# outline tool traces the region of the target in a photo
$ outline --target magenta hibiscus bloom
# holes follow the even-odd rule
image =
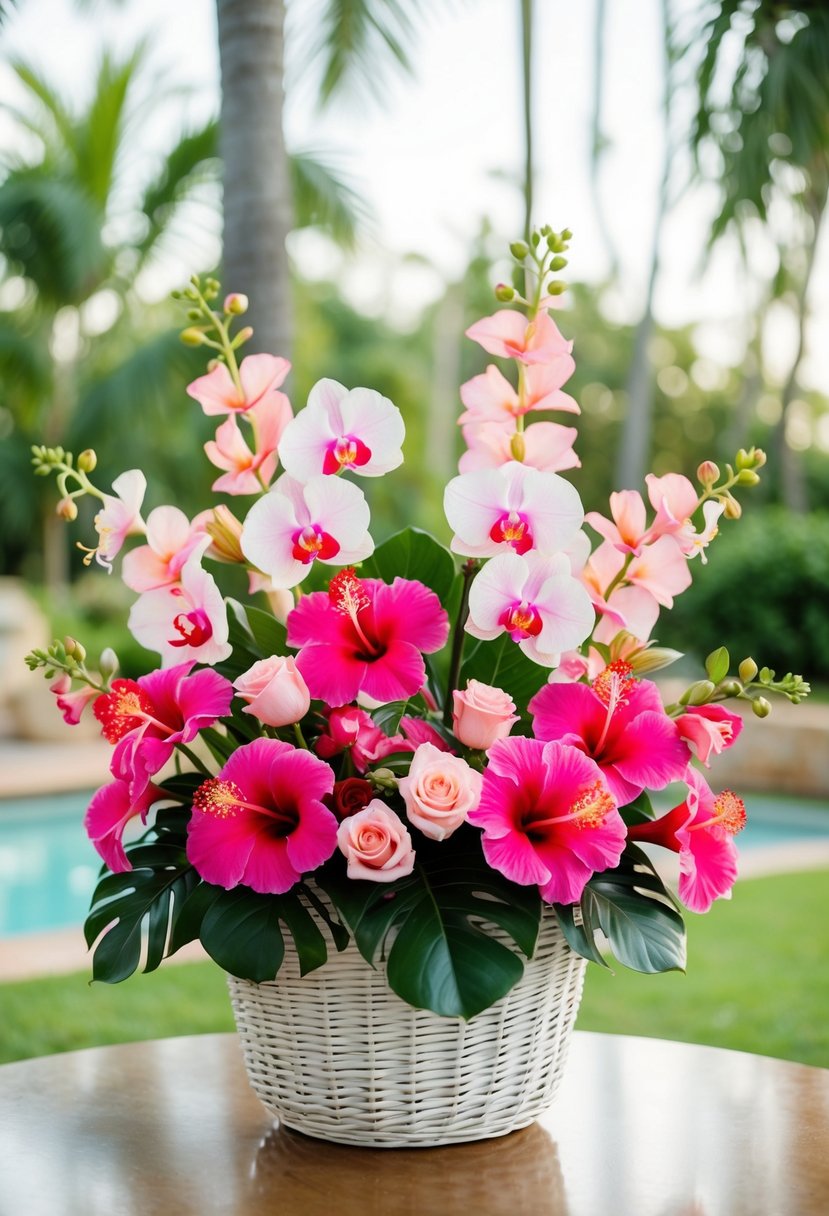
[[[293,887],[305,872],[313,871],[334,853],[337,841],[337,818],[322,802],[333,790],[334,778],[331,768],[309,752],[276,740],[258,739],[237,749],[216,777],[205,782],[194,793],[193,813],[188,829],[187,857],[205,881],[230,889],[242,883],[256,892],[280,895]]]
[[[649,681],[631,681],[627,664],[614,664],[590,686],[582,684],[547,684],[530,701],[529,708],[534,715],[534,735],[541,740],[558,740],[576,747],[595,760],[603,772],[611,793],[619,805],[625,805],[637,797],[645,787],[656,790],[684,777],[690,754],[675,722],[666,715],[656,685]]]
[[[336,708],[355,700],[360,692],[383,704],[415,695],[425,684],[425,667],[422,654],[437,651],[445,644],[449,628],[448,617],[435,593],[417,581],[396,578],[390,586],[376,579],[358,580],[351,569],[342,571],[331,583],[329,592],[317,592],[304,596],[287,618],[287,644],[301,648],[296,663],[313,696]]]
[[[624,849],[627,831],[598,765],[581,751],[561,743],[512,736],[495,743],[489,752],[479,807],[468,816],[469,822],[484,828],[483,848],[487,863],[513,881],[523,885],[538,884],[543,899],[551,903],[572,903],[578,900],[592,875],[617,865]]]
[[[109,693],[100,695],[94,703],[93,712],[101,723],[103,736],[115,746],[111,767],[114,776],[128,783],[132,800],[137,800],[153,775],[157,773],[169,759],[177,744],[189,744],[203,728],[210,726],[229,712],[234,690],[229,681],[211,669],[202,670],[190,675],[194,662],[186,662],[175,667],[157,670],[136,680],[115,679]]]
[[[156,802],[165,797],[164,791],[151,784],[146,784],[136,799],[131,795],[129,783],[118,779],[99,789],[92,798],[85,816],[84,825],[90,839],[107,867],[114,873],[132,870],[132,866],[127,857],[122,843],[123,833],[128,822],[138,814],[145,823],[149,808]]]
[[[732,837],[745,826],[746,814],[744,802],[728,789],[716,796],[700,773],[689,767],[685,780],[688,786],[688,796],[685,802],[657,820],[635,825],[629,829],[630,839],[659,845],[679,853],[680,869],[678,893],[681,900],[692,912],[706,913],[716,898],[730,898],[731,889],[737,877],[737,850]]]

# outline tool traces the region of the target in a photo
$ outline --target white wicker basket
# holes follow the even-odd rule
[[[583,985],[585,962],[569,949],[551,910],[545,909],[537,949],[521,980],[501,1001],[468,1021],[442,1017],[408,1006],[388,988],[383,968],[372,969],[352,945],[310,975],[300,978],[295,954],[289,950],[276,980],[260,984],[228,976],[230,993],[251,1085],[265,1106],[287,1126],[308,1135],[336,1142],[380,1147],[441,1145],[500,1136],[530,1124],[552,1102],[562,1073]]]

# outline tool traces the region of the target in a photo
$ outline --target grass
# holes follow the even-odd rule
[[[742,881],[730,903],[718,903],[706,917],[690,917],[688,975],[639,976],[618,968],[613,975],[590,965],[578,1028],[703,1043],[771,1055],[829,1068],[829,920],[826,909],[829,874],[818,871]],[[233,1023],[223,975],[213,964],[174,965],[114,987],[89,984],[86,973],[0,985],[0,1062],[114,1042],[232,1030]]]

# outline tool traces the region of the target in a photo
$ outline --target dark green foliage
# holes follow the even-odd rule
[[[676,603],[674,611],[660,619],[658,630],[660,642],[705,654],[727,637],[735,664],[748,655],[782,675],[791,670],[809,680],[829,680],[829,515],[795,516],[776,508],[748,513],[736,524],[725,524],[711,549],[707,568],[694,567],[694,584]]]

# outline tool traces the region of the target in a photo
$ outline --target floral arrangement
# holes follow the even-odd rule
[[[580,409],[563,388],[575,368],[571,347],[552,317],[571,233],[546,227],[510,248],[528,287],[497,286],[499,309],[466,331],[495,361],[460,388],[465,452],[444,496],[452,550],[412,527],[375,546],[364,485],[401,465],[405,423],[395,405],[375,391],[321,379],[296,415],[281,388],[290,364],[270,354],[236,356],[253,331],[234,328],[248,301],[234,293],[218,308],[219,284],[194,278],[183,294],[191,321],[181,338],[211,354],[207,373],[186,387],[190,397],[220,422],[204,453],[220,471],[212,489],[242,503],[238,514],[222,503],[190,520],[174,505],[158,506],[142,517],[145,475],[129,469],[105,492],[94,484],[95,453],[35,448],[36,472],[57,475],[60,516],[74,520],[82,497],[97,498],[96,541],[84,560],[114,568],[135,595],[129,630],[161,663],[137,680],[117,678],[118,658],[108,649],[92,667],[81,644],[70,637],[28,657],[31,668],[43,668],[66,721],[73,725],[89,705],[112,749],[111,780],[91,798],[84,825],[105,865],[85,928],[96,978],[113,982],[158,964],[192,939],[231,974],[259,982],[276,977],[291,937],[304,975],[353,940],[369,966],[384,960],[389,986],[412,1006],[468,1018],[498,1000],[519,980],[544,916],[554,914],[574,951],[602,965],[609,949],[623,965],[648,973],[684,967],[682,906],[699,913],[729,894],[737,873],[736,834],[747,819],[743,801],[731,791],[715,792],[703,770],[739,737],[743,719],[722,703],[736,697],[766,717],[770,691],[796,702],[810,690],[798,676],[776,677],[747,657],[733,674],[724,647],[708,657],[705,675],[668,706],[650,676],[680,656],[651,641],[658,615],[689,583],[721,521],[741,515],[735,492],[758,483],[764,453],[743,450],[723,474],[711,460],[699,466],[697,486],[680,474],[646,477],[647,501],[631,488],[611,495],[608,515],[587,513],[565,471],[577,467],[576,428],[531,416]],[[656,845],[679,854],[678,900],[667,890],[642,845]],[[249,603],[229,599],[220,589],[228,563],[248,571]],[[656,813],[649,795],[679,785],[672,810]],[[125,844],[124,828],[138,816],[146,830]]]

